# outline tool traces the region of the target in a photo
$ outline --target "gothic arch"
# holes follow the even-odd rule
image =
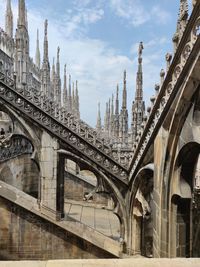
[[[169,222],[171,222],[171,212],[172,190],[174,181],[179,174],[179,171],[177,167],[177,158],[181,150],[187,143],[191,145],[194,142],[199,142],[199,140],[195,140],[196,138],[193,130],[194,116],[197,105],[198,100],[199,102],[199,86],[198,82],[191,80],[186,87],[184,87],[175,104],[172,119],[167,121],[168,125],[164,122],[165,129],[168,128],[168,137],[166,141],[165,152],[164,154],[165,156],[164,160],[165,164],[159,175],[164,178],[160,182],[160,189],[161,187],[160,196],[160,209],[163,214],[161,216],[162,218],[160,222],[159,230],[162,234],[159,238],[159,242],[161,250],[165,251],[163,255],[174,255],[171,251],[171,245],[173,242],[173,237],[172,232],[170,228],[171,226]],[[162,247],[165,242],[169,246]],[[164,221],[169,223],[167,224],[162,222]],[[199,127],[200,125],[196,126]]]
[[[32,144],[35,149],[33,150],[38,150],[38,149],[40,146],[40,142],[39,138],[35,133],[29,124],[21,117],[17,114],[16,113],[13,109],[8,107],[7,105],[3,105],[1,108],[1,110],[8,114],[10,117],[13,123],[13,124],[14,131],[15,129],[14,121],[17,121],[22,128],[24,132],[23,134],[29,139],[30,139]],[[14,132],[15,134],[15,130]]]
[[[152,204],[153,182],[154,164],[150,163],[139,170],[132,184],[130,196],[129,219],[130,217],[130,231],[129,240],[130,254],[141,254],[148,257],[152,257],[152,243],[153,239],[152,230]]]
[[[128,237],[128,216],[127,209],[126,207],[124,198],[122,194],[118,188],[112,180],[108,177],[93,164],[91,166],[91,163],[86,161],[87,160],[83,159],[72,153],[62,149],[58,151],[59,154],[67,158],[68,159],[72,160],[77,163],[80,167],[81,168],[86,168],[90,170],[96,175],[97,179],[102,179],[111,190],[111,191],[113,195],[115,201],[116,199],[116,206],[113,212],[116,214],[119,219],[121,224],[120,227],[121,229],[120,234],[121,240],[123,243],[127,243]]]
[[[196,213],[196,208],[199,208],[199,206],[195,207],[199,200],[198,198],[195,204],[196,193],[194,192],[200,191],[195,188],[194,180],[197,168],[200,161],[200,143],[194,142],[189,142],[180,150],[175,162],[175,168],[170,187],[170,195],[171,201],[169,211],[170,211],[169,220],[170,224],[169,233],[169,237],[170,241],[169,246],[170,256],[175,257],[192,257],[194,256],[199,257],[200,251],[198,250],[199,244],[196,240],[194,243],[195,235],[198,235],[199,229],[195,227],[194,219],[199,222],[199,214]]]

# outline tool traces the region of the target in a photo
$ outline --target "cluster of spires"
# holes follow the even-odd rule
[[[36,88],[41,88],[42,93],[53,100],[58,104],[60,108],[63,107],[69,112],[73,113],[77,118],[80,118],[79,103],[78,85],[78,81],[72,83],[71,75],[68,75],[66,65],[64,67],[63,89],[61,87],[60,64],[60,47],[57,48],[57,56],[56,65],[53,58],[53,64],[51,69],[49,61],[48,44],[48,22],[49,21],[45,20],[44,27],[44,32],[43,59],[41,63],[41,57],[39,45],[39,31],[37,30],[36,52],[35,57],[35,69],[38,69],[37,73],[33,73],[33,71],[30,67],[29,44],[28,24],[27,17],[27,12],[25,2],[25,0],[18,0],[18,14],[17,27],[14,42],[15,40],[15,48],[12,56],[14,64],[14,74],[16,78],[16,82],[18,87],[23,86],[33,87],[35,85]],[[5,21],[5,30],[7,35],[12,39],[13,37],[13,15],[11,5],[11,0],[7,0],[6,12]],[[69,84],[67,79],[69,76]]]
[[[44,53],[42,63],[39,46],[39,31],[37,31],[36,53],[35,58],[35,65],[38,70],[39,75],[33,75],[29,68],[30,59],[29,54],[29,40],[28,29],[27,12],[25,4],[25,0],[19,0],[18,8],[19,6],[17,28],[15,36],[15,47],[13,55],[14,67],[14,73],[16,77],[17,86],[21,86],[25,85],[30,86],[36,85],[36,88],[40,87],[42,92],[47,96],[56,101],[59,105],[75,115],[76,117],[80,118],[79,106],[78,83],[71,82],[71,75],[67,75],[66,64],[64,67],[64,74],[63,89],[61,89],[60,66],[60,48],[57,49],[57,62],[53,61],[52,70],[50,67],[48,51],[48,20],[45,21],[44,32]],[[135,98],[132,104],[132,109],[131,128],[128,127],[127,93],[126,82],[126,71],[124,71],[124,76],[121,111],[119,105],[119,85],[117,85],[115,100],[113,94],[111,99],[106,104],[106,111],[104,119],[104,125],[102,125],[100,110],[100,102],[98,105],[98,110],[97,123],[96,127],[98,134],[104,137],[111,143],[119,147],[119,143],[123,147],[132,146],[141,130],[147,117],[145,114],[145,103],[143,100],[143,82],[142,59],[143,44],[141,42],[139,46],[138,57],[138,69],[137,73]],[[176,31],[173,38],[174,48],[175,53],[188,21],[188,0],[180,0],[180,5]],[[13,17],[11,5],[11,0],[7,0],[5,27],[6,33],[13,40]],[[161,79],[160,84],[155,86],[156,93],[157,95],[165,77],[165,72],[162,68],[160,75]],[[168,72],[172,57],[168,52],[166,56],[167,70]],[[152,97],[150,102],[154,103],[156,97]],[[147,112],[148,114],[152,108],[148,107]],[[196,5],[196,0],[193,0],[193,5]]]
[[[129,148],[127,147],[132,147],[137,140],[137,138],[143,128],[148,116],[151,111],[151,107],[147,107],[147,114],[145,114],[145,103],[143,100],[143,82],[142,59],[143,44],[141,41],[139,45],[138,56],[138,68],[136,82],[136,87],[135,98],[132,104],[132,109],[131,128],[128,127],[128,118],[127,101],[126,78],[126,71],[124,71],[124,78],[122,98],[122,104],[121,111],[119,111],[119,85],[117,85],[117,88],[115,100],[115,108],[114,105],[114,95],[106,104],[106,108],[104,120],[104,125],[102,125],[101,115],[100,110],[100,102],[98,105],[98,112],[96,128],[98,132],[107,139],[107,141],[114,145]],[[182,37],[184,31],[187,24],[188,18],[188,0],[180,0],[180,5],[176,32],[173,38],[174,48],[174,52],[175,52]],[[151,97],[151,102],[153,106],[157,95],[164,81],[165,77],[165,73],[164,69],[161,69],[160,76],[160,84],[155,85],[156,96]],[[171,63],[172,57],[171,53],[166,53],[166,62],[167,64],[166,71],[168,71]],[[193,0],[193,4],[194,6],[197,0]]]
[[[132,114],[131,129],[129,129],[128,124],[127,94],[127,77],[126,70],[124,71],[123,86],[122,99],[122,103],[121,110],[119,110],[119,85],[117,84],[115,100],[113,94],[111,99],[106,104],[106,110],[104,120],[104,126],[101,121],[100,106],[99,102],[98,108],[98,112],[96,128],[98,132],[102,135],[112,144],[117,146],[121,145],[123,147],[131,147],[135,141],[138,134],[145,119],[145,104],[143,100],[143,82],[142,59],[143,44],[141,41],[139,45],[138,56],[138,68],[136,82],[136,89],[135,98],[132,104]]]

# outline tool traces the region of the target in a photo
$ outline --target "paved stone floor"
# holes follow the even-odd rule
[[[112,211],[96,206],[94,206],[84,202],[66,201],[65,204],[65,211],[66,215],[65,218],[66,220],[73,219],[82,223],[100,232],[105,235],[114,239],[117,240],[120,238],[120,226],[119,221],[116,215],[114,215]]]
[[[90,260],[63,260],[40,262],[42,261],[33,261],[29,262],[25,261],[15,262],[0,262],[0,267],[184,267],[200,267],[200,259],[181,259],[175,258],[177,259],[124,259],[120,260],[114,259]]]

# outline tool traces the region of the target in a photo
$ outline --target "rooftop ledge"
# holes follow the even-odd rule
[[[198,259],[194,258],[186,259],[181,258],[169,259],[153,258],[155,259],[138,258],[140,259],[134,258],[130,259],[124,259],[120,260],[114,259],[104,259],[82,260],[66,260],[44,261],[14,261],[10,262],[8,261],[4,262],[0,262],[0,267],[13,267],[11,266],[18,267],[61,267],[102,267],[162,267],[183,267],[181,266],[188,267],[186,266],[192,267],[196,267],[200,266],[200,258]]]

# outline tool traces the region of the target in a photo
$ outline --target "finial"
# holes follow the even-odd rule
[[[126,81],[126,70],[124,70],[124,81]]]
[[[152,96],[150,99],[150,100],[152,104],[152,107],[154,105],[155,101],[155,96]]]
[[[5,30],[8,35],[12,38],[13,36],[13,15],[11,5],[11,0],[7,0],[6,12],[5,21]]]
[[[114,113],[114,95],[112,93],[112,97],[111,108],[111,115],[115,114]]]
[[[164,81],[165,76],[165,72],[164,69],[161,69],[160,75],[161,81],[161,87]]]
[[[138,52],[138,57],[141,58],[142,56],[142,52],[144,48],[143,43],[144,42],[140,42]]]
[[[168,69],[169,70],[172,58],[172,54],[168,53],[167,52],[165,59],[166,57],[166,63],[167,65],[166,70],[168,73]]]
[[[40,56],[39,41],[39,31],[37,28],[37,36],[36,47],[35,62],[38,68],[40,68]]]
[[[100,119],[101,115],[100,117],[101,109],[100,102],[98,102],[98,119]]]
[[[45,36],[47,36],[47,32],[48,24],[48,20],[46,19],[44,24],[45,26]]]
[[[66,63],[64,66],[64,73],[66,76]]]
[[[57,52],[57,57],[59,57],[60,51],[60,47],[58,45]]]
[[[158,95],[160,89],[160,85],[159,84],[155,84],[155,87],[156,95]]]

